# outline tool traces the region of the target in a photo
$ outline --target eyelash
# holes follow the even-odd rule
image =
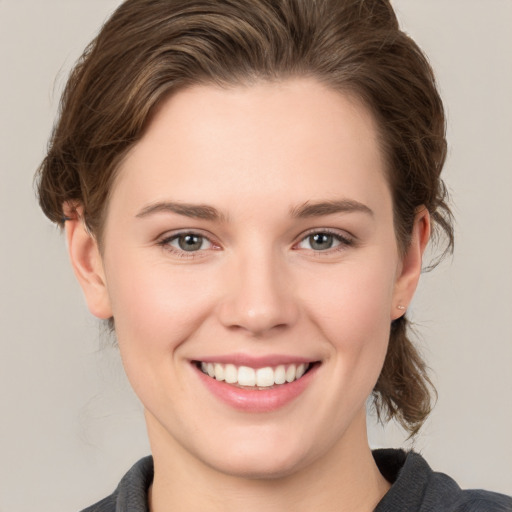
[[[328,235],[333,237],[339,243],[335,247],[324,250],[305,249],[312,252],[316,256],[320,257],[330,255],[344,250],[355,245],[355,239],[349,236],[345,236],[336,231],[326,228],[322,229],[315,229],[303,235],[299,241],[294,244],[294,248],[305,241],[309,238],[315,235]],[[185,259],[192,259],[204,256],[203,252],[210,249],[200,249],[196,251],[188,251],[177,249],[169,244],[183,236],[195,236],[207,241],[215,248],[216,244],[210,240],[209,236],[193,231],[183,231],[164,238],[158,241],[157,245],[179,257]]]
[[[339,243],[337,246],[324,250],[319,250],[309,249],[316,256],[321,257],[331,255],[334,253],[337,253],[355,245],[355,239],[348,235],[342,235],[337,231],[327,228],[321,229],[314,229],[302,236],[301,240],[297,244],[293,245],[296,246],[301,243],[305,241],[309,238],[315,235],[328,235],[333,237]]]
[[[193,231],[183,231],[171,235],[164,238],[158,241],[157,245],[170,252],[174,255],[180,258],[187,259],[192,259],[196,258],[201,257],[205,249],[200,250],[196,251],[187,251],[178,249],[170,245],[173,241],[177,240],[181,237],[186,236],[193,236],[198,237],[209,242],[212,246],[216,246],[207,235]]]

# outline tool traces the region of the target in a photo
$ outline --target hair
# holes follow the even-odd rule
[[[116,173],[123,158],[142,136],[158,106],[175,91],[197,84],[214,84],[222,87],[251,84],[259,80],[274,81],[297,77],[311,77],[333,89],[359,98],[376,119],[393,201],[395,231],[399,250],[405,252],[409,244],[415,216],[419,207],[424,207],[430,212],[435,242],[444,233],[446,244],[437,261],[453,249],[453,226],[445,187],[440,177],[446,154],[444,110],[428,60],[413,40],[400,30],[394,11],[388,0],[125,0],[113,14],[79,60],[69,78],[61,100],[60,115],[50,140],[48,152],[38,171],[39,204],[50,219],[62,226],[66,219],[65,205],[79,205],[85,224],[101,245],[103,226]],[[392,324],[386,360],[373,392],[375,407],[380,420],[396,419],[411,435],[416,434],[431,410],[434,388],[429,378],[426,365],[410,338],[408,319],[404,315]]]

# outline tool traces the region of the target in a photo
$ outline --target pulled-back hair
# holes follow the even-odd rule
[[[103,225],[115,176],[123,157],[141,137],[158,105],[176,91],[195,84],[247,85],[260,80],[275,81],[296,77],[312,77],[335,90],[356,96],[369,108],[377,122],[394,208],[394,222],[398,246],[403,255],[408,246],[417,207],[424,206],[430,213],[435,235],[444,232],[447,242],[445,252],[453,248],[453,229],[444,186],[440,176],[446,154],[444,111],[430,65],[418,46],[400,29],[394,12],[388,0],[128,0],[121,4],[86,50],[71,74],[61,101],[60,117],[55,127],[47,154],[38,171],[40,205],[47,216],[61,226],[65,220],[64,204],[80,205],[85,223],[101,245]],[[412,434],[416,433],[431,410],[431,385],[424,362],[409,337],[408,321],[404,316],[392,323],[388,352],[372,396],[380,418],[397,420]]]

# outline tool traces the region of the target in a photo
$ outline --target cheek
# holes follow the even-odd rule
[[[209,273],[197,266],[172,266],[161,263],[134,260],[124,257],[109,275],[108,284],[117,334],[121,348],[136,345],[145,350],[169,350],[178,345],[192,333],[208,314],[214,301],[215,289],[212,285],[212,279],[208,277]]]
[[[363,262],[331,270],[323,279],[313,278],[309,281],[307,302],[310,309],[315,310],[315,315],[319,322],[330,334],[328,338],[333,339],[350,337],[345,341],[350,345],[359,345],[365,341],[370,342],[372,338],[365,340],[367,334],[374,330],[389,330],[394,284],[394,267],[390,265],[367,265]]]
[[[390,312],[392,304],[395,270],[393,264],[374,264],[360,262],[331,271],[325,279],[310,279],[308,307],[312,318],[321,331],[325,339],[329,341],[336,358],[336,371],[340,378],[351,380],[351,386],[362,387],[370,393],[381,370],[386,354],[390,331]]]
[[[135,392],[146,406],[154,407],[159,400],[172,400],[181,393],[176,389],[176,374],[184,371],[182,365],[178,364],[183,357],[184,350],[188,345],[187,341],[191,339],[208,316],[215,301],[213,283],[198,268],[188,269],[185,265],[176,267],[160,263],[142,262],[124,256],[109,275],[108,284],[120,353],[127,376]]]

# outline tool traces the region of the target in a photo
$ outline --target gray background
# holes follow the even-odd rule
[[[0,0],[0,229],[2,244],[0,254],[0,406],[0,512],[21,512],[37,510],[70,511],[79,509],[111,492],[126,469],[148,449],[140,406],[128,388],[116,353],[97,321],[89,315],[68,264],[64,239],[37,209],[32,186],[32,175],[42,157],[65,79],[72,64],[118,2],[113,0]],[[453,475],[463,487],[484,487],[512,494],[512,268],[512,58],[512,0],[395,0],[404,27],[431,56],[448,110],[450,150],[445,175],[453,196],[457,225],[457,249],[454,259],[424,277],[410,313],[420,329],[424,352],[432,368],[439,393],[438,404],[416,445],[434,468]],[[399,446],[405,441],[399,428],[370,426],[372,446]]]

